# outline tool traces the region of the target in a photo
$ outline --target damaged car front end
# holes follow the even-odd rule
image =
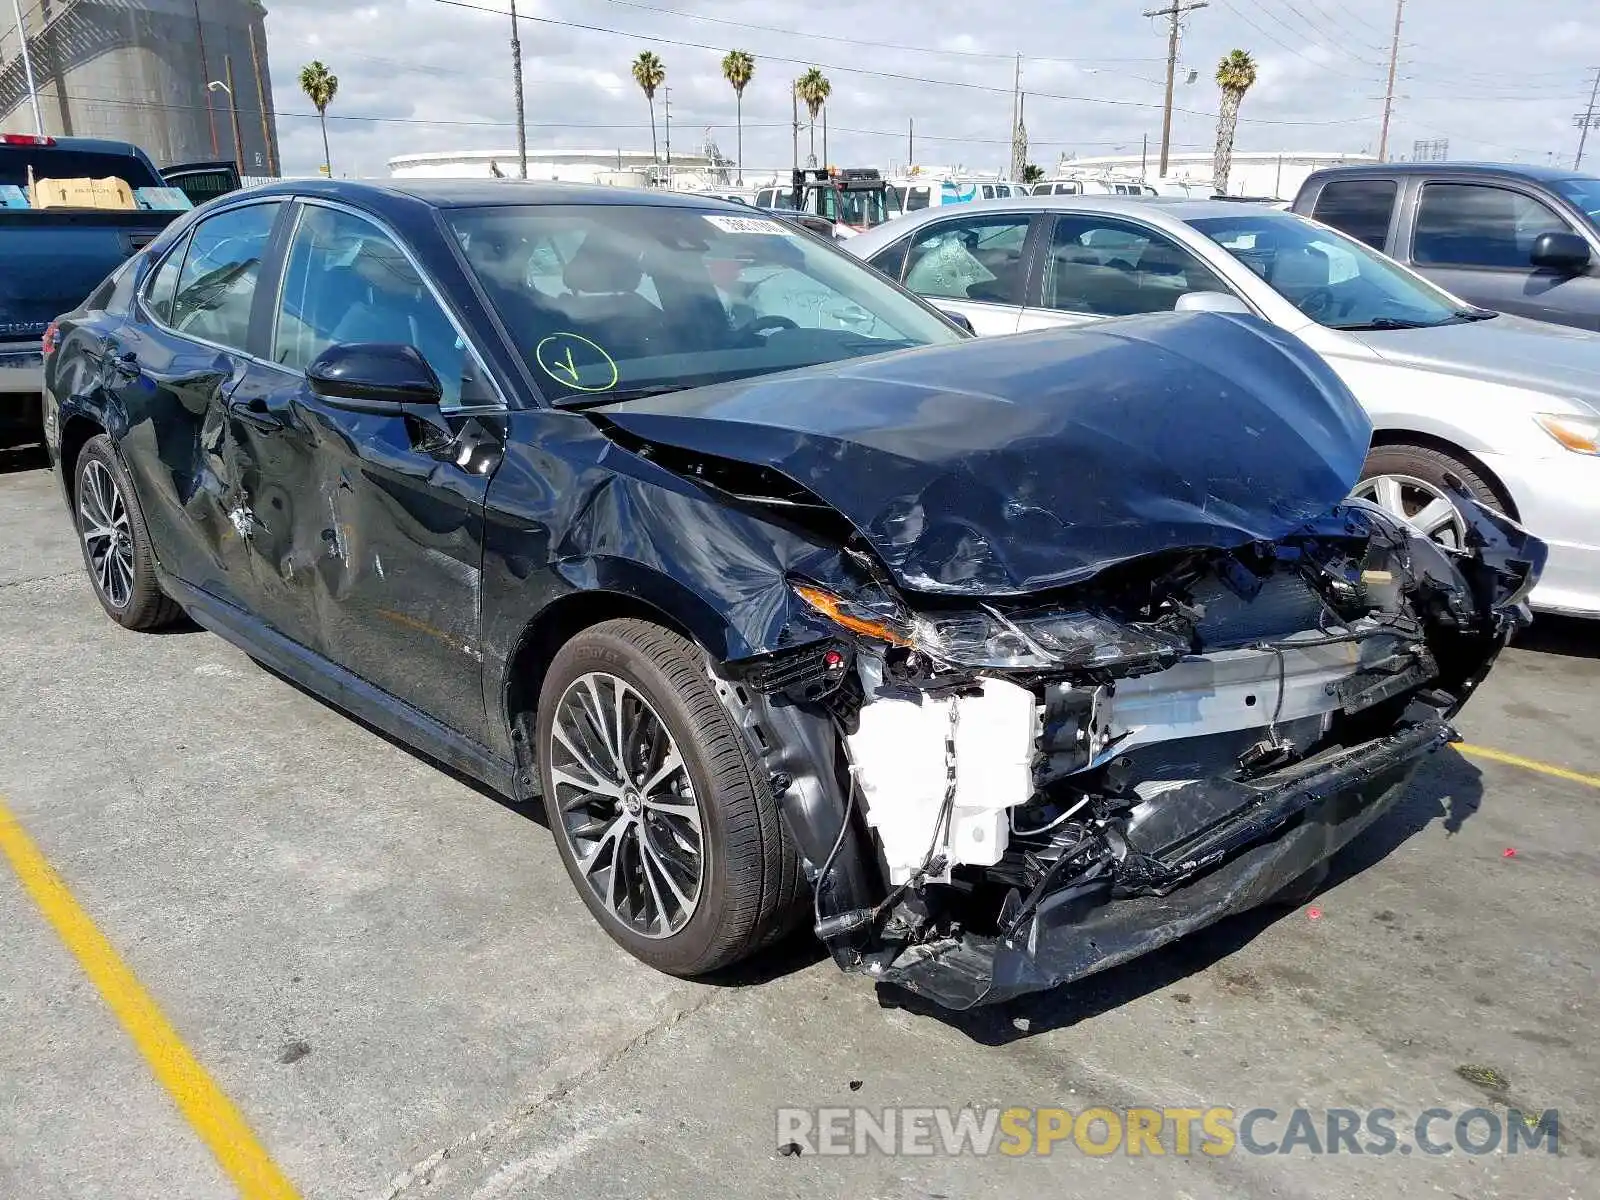
[[[1343,500],[1361,462],[1368,430],[1348,394],[1297,347],[1228,319],[1171,317],[1096,333],[1072,385],[1015,378],[1058,356],[1062,342],[1012,345],[1011,379],[968,391],[976,422],[936,414],[953,389],[941,363],[853,366],[853,397],[892,387],[915,399],[898,430],[822,431],[828,415],[777,421],[753,392],[618,406],[602,419],[614,439],[736,502],[840,539],[836,568],[786,577],[786,616],[775,647],[713,666],[719,696],[759,750],[813,886],[815,930],[839,965],[961,1009],[1080,979],[1280,895],[1384,813],[1401,794],[1421,759],[1456,737],[1449,722],[1522,622],[1545,549],[1512,522],[1460,495],[1471,526],[1465,550],[1446,550],[1372,504]],[[1124,425],[1131,358],[1142,359],[1138,383],[1182,407],[1165,430]],[[1031,385],[1054,396],[1019,411]]]

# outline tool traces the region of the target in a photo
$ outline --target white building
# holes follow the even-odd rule
[[[650,152],[618,149],[530,149],[527,155],[529,179],[643,188],[649,181],[654,160]],[[397,178],[490,178],[498,173],[508,179],[520,176],[517,151],[513,150],[462,150],[401,155],[388,160],[389,176]],[[674,187],[691,189],[712,186],[716,181],[713,160],[701,154],[674,153],[671,170]],[[666,172],[664,157],[659,171],[664,179]]]
[[[1339,152],[1281,152],[1234,152],[1228,184],[1228,194],[1293,199],[1306,178],[1314,171],[1327,167],[1377,162],[1375,155]],[[1162,179],[1156,178],[1157,156],[1153,151],[1146,160],[1140,154],[1064,159],[1057,165],[1056,176],[1092,176],[1102,173],[1125,178],[1144,179],[1165,191],[1185,188],[1198,197],[1212,194],[1213,156],[1210,151],[1170,154],[1168,174]]]

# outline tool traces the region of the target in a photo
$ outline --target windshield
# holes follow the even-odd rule
[[[1574,177],[1557,181],[1552,185],[1556,191],[1584,212],[1596,226],[1600,226],[1600,177]]]
[[[821,215],[831,220],[861,229],[871,228],[883,223],[892,215],[897,215],[903,210],[897,194],[886,186],[873,190],[851,191],[828,187],[817,188],[817,200]]]
[[[1305,315],[1325,327],[1347,330],[1419,327],[1452,323],[1478,316],[1475,310],[1463,310],[1459,301],[1357,241],[1328,228],[1287,213],[1242,212],[1237,216],[1195,219],[1188,223],[1232,254]]]
[[[557,403],[597,402],[646,391],[674,390],[918,346],[961,341],[962,333],[863,264],[774,218],[677,207],[585,205],[503,207],[449,210],[445,213],[465,256],[544,393]]]

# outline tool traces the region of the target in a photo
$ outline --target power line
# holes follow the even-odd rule
[[[638,0],[604,0],[608,3],[657,15],[681,18],[748,30],[856,46],[869,45],[874,50],[889,50],[947,56],[981,58],[1010,61],[1015,52],[990,51],[931,47],[885,42],[864,43],[860,38],[811,32],[665,8]],[[1085,63],[1158,62],[1160,58],[1062,58],[1029,55],[1029,61],[1066,65]]]
[[[1371,77],[1359,77],[1337,68],[1326,62],[1321,62],[1304,53],[1299,49],[1259,25],[1228,0],[1217,0],[1242,21],[1268,40],[1318,69],[1343,78],[1360,82],[1372,82]],[[1240,118],[1241,122],[1247,119]]]
[[[784,56],[752,53],[752,57],[765,61],[815,67],[830,71],[1010,96],[1011,88],[963,80],[941,79]],[[623,37],[632,40],[723,53],[723,47],[682,39],[662,37],[561,19],[523,15],[520,20]],[[1030,90],[1029,95],[1035,98],[1125,108],[1154,109],[1162,107],[1152,102],[1054,93]],[[1298,120],[1263,118],[1240,118],[1241,124],[1322,127],[1345,125],[1370,118],[1343,117],[1329,120]],[[503,11],[463,0],[433,0],[445,6],[503,16]],[[1218,116],[1217,112],[1175,107],[1174,112],[1214,119]]]

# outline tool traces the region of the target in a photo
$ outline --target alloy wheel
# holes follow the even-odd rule
[[[1461,549],[1465,547],[1466,523],[1459,510],[1447,494],[1436,485],[1411,475],[1386,474],[1370,477],[1361,481],[1353,491],[1355,497],[1372,501],[1392,514],[1408,522],[1430,539],[1450,548]]]
[[[698,907],[705,874],[706,849],[700,807],[680,749],[655,708],[628,682],[605,672],[592,672],[575,679],[561,695],[552,723],[548,762],[562,831],[582,879],[614,918],[634,934],[653,939],[668,938],[683,929]]]
[[[127,506],[111,471],[99,459],[89,459],[82,474],[77,501],[79,526],[91,570],[101,594],[109,605],[118,610],[125,609],[131,600],[134,582],[133,541]]]

